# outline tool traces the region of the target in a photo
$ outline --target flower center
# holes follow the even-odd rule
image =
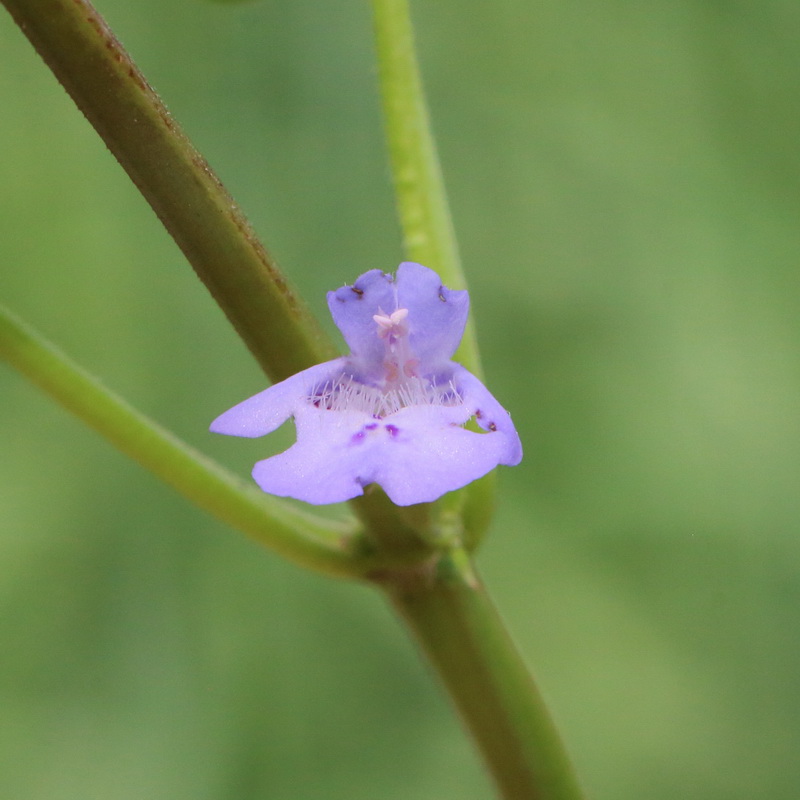
[[[383,363],[384,375],[384,390],[388,392],[407,386],[413,379],[418,379],[418,371],[419,361],[414,357],[410,347],[408,326],[406,321],[409,313],[407,308],[400,308],[388,315],[381,312],[372,317],[377,326],[376,335],[384,341],[385,355]]]
[[[457,406],[463,401],[449,376],[423,376],[419,374],[419,360],[412,354],[407,321],[408,309],[400,308],[387,315],[381,310],[372,317],[377,326],[376,334],[384,343],[384,357],[379,370],[367,381],[354,374],[344,374],[337,379],[316,387],[308,400],[317,408],[333,411],[356,411],[380,419],[409,406],[430,405]]]
[[[405,321],[408,316],[408,309],[401,308],[396,310],[389,315],[379,313],[373,316],[373,319],[376,323],[378,327],[377,334],[379,338],[386,339],[395,339],[398,337],[407,335],[408,331]]]

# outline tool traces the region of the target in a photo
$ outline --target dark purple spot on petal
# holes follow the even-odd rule
[[[446,302],[447,300],[446,296],[444,295],[445,287],[442,285],[440,285],[438,295],[439,299],[443,302]]]
[[[391,437],[397,437],[399,434],[399,429],[393,425],[389,424],[384,427]]]
[[[352,292],[354,292],[359,298],[363,296],[365,292],[361,289],[354,285],[350,287]]]
[[[475,416],[477,420],[480,420],[483,416],[483,414],[481,410],[479,409],[475,411]]]
[[[361,443],[364,439],[366,435],[364,431],[359,431],[351,437],[351,444],[357,444]]]
[[[494,422],[490,422],[488,426],[488,429],[493,432],[497,432],[497,426]]]
[[[378,423],[371,423],[365,426],[366,431],[367,430],[374,430],[378,427]]]

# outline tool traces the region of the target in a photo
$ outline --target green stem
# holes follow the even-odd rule
[[[433,135],[416,55],[408,0],[372,0],[374,27],[385,128],[405,249],[408,258],[437,270],[445,283],[452,288],[462,288],[466,286],[439,160]],[[477,547],[486,531],[494,504],[494,476],[489,476],[444,499],[443,503],[452,511],[463,516],[466,541],[470,549]],[[481,372],[480,358],[474,324],[470,317],[455,359],[480,376]]]
[[[408,0],[372,0],[374,26],[385,127],[406,254],[408,258],[436,270],[450,288],[465,288],[466,282],[463,273],[440,165],[432,132],[415,51]],[[480,363],[474,327],[470,321],[456,356],[457,360],[479,375]]]
[[[411,578],[386,584],[386,590],[394,606],[408,624],[447,688],[484,758],[504,800],[579,800],[583,797],[564,747],[541,696],[484,588],[477,578],[465,553],[458,551],[443,557],[434,573],[418,572]]]
[[[86,0],[0,0],[144,195],[269,377],[277,382],[309,366],[338,355],[304,305],[275,266],[236,205],[200,154],[196,151],[101,16]],[[355,511],[369,527],[386,526],[388,520],[405,527],[397,511],[384,495],[369,500],[354,500]]]
[[[357,577],[376,569],[378,564],[365,553],[362,537],[352,525],[339,525],[302,511],[246,485],[237,478],[134,409],[82,370],[62,353],[0,306],[0,356],[65,407],[100,433],[124,453],[138,462],[201,508],[298,564],[329,575]]]
[[[134,181],[270,378],[275,381],[334,356],[334,351],[304,305],[271,260],[245,218],[203,158],[199,155],[100,15],[87,0],[2,0],[16,22]]]

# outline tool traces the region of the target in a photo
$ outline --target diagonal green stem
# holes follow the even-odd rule
[[[64,406],[100,433],[125,454],[137,461],[197,505],[297,564],[331,575],[357,577],[375,569],[376,564],[363,549],[363,541],[354,526],[337,524],[300,510],[252,488],[138,412],[82,370],[53,346],[0,306],[0,359],[4,359]]]
[[[197,152],[100,15],[87,0],[0,0],[123,166],[161,220],[269,377],[275,382],[336,355],[331,344],[255,236],[248,223],[201,155]],[[354,509],[370,528],[406,527],[396,509],[382,494],[353,501]]]
[[[465,553],[457,551],[443,557],[434,573],[420,571],[408,579],[387,584],[387,592],[394,606],[408,624],[447,688],[492,773],[502,797],[506,800],[580,800],[583,796],[560,738],[537,688],[485,590],[472,569]]]
[[[100,15],[87,0],[1,0],[9,12],[143,194],[270,378],[278,381],[308,366],[332,358],[334,351],[310,314],[271,260],[244,217],[204,159],[200,156]]]

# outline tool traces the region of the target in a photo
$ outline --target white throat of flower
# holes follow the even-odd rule
[[[364,383],[352,375],[342,375],[338,380],[330,381],[316,388],[309,399],[312,404],[321,409],[336,411],[354,411],[380,418],[388,416],[404,408],[412,406],[458,406],[463,401],[452,380],[448,379],[438,383],[436,377],[423,377],[418,373],[419,361],[414,355],[410,346],[407,320],[408,309],[400,308],[388,315],[381,312],[372,316],[377,326],[376,334],[384,343],[385,355],[382,365],[382,379],[375,383]]]

